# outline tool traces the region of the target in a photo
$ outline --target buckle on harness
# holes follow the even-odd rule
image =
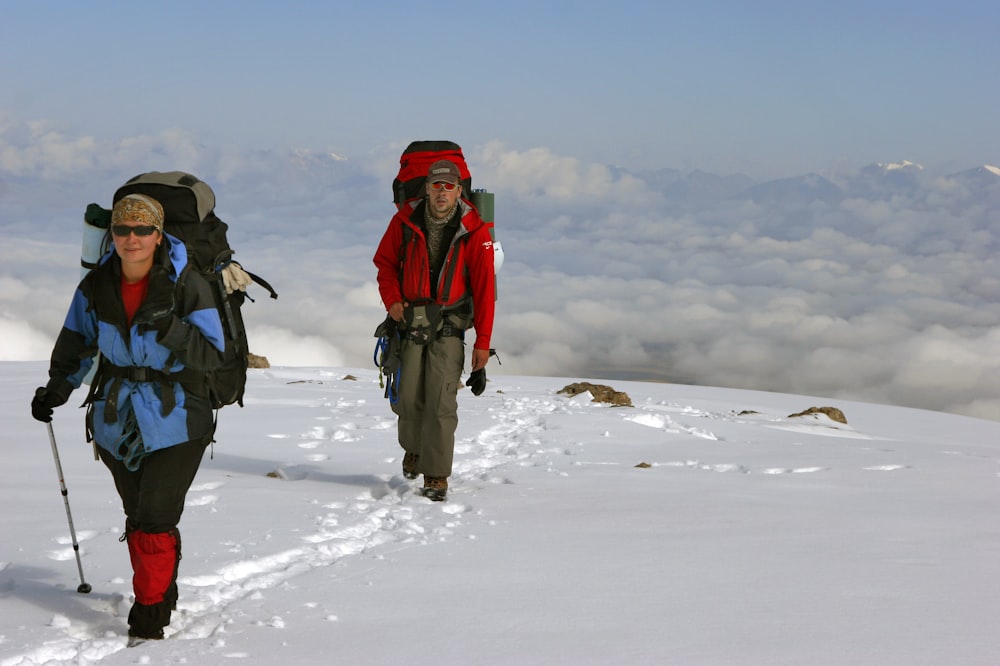
[[[406,327],[403,333],[410,342],[421,346],[428,344],[436,339],[442,323],[442,314],[440,305],[427,304],[412,306],[404,309],[404,316]]]
[[[456,325],[446,318],[445,321],[439,333],[439,337],[459,337],[464,339],[465,330]]]
[[[411,342],[417,345],[421,345],[422,346],[428,344],[431,340],[431,333],[429,327],[412,328],[412,327],[406,330],[406,338]]]
[[[148,382],[155,381],[154,373],[158,374],[162,374],[147,367],[141,366],[129,366],[127,370],[127,379],[134,382]]]

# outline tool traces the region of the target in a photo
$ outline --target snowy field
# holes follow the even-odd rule
[[[82,439],[82,390],[56,412],[54,427],[90,595],[77,594],[80,581],[46,428],[29,417],[30,396],[46,377],[45,362],[0,362],[0,416],[4,424],[5,481],[0,486],[0,666],[44,664],[399,664],[944,665],[996,665],[1000,649],[1000,423],[926,411],[770,393],[650,383],[603,382],[629,394],[634,407],[615,407],[557,393],[573,379],[502,376],[494,364],[483,396],[462,390],[456,464],[448,502],[432,503],[413,492],[420,482],[403,480],[393,418],[372,369],[286,367],[251,372],[246,408],[223,409],[214,455],[205,459],[183,514],[179,605],[165,640],[125,648],[130,572],[119,503],[108,474]],[[847,417],[847,425],[817,415],[790,417],[813,406],[838,406]]]

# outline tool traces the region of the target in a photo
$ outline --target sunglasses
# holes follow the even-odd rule
[[[112,232],[115,237],[128,237],[132,232],[138,237],[144,237],[152,235],[158,228],[152,225],[143,225],[131,226],[118,224],[112,226]]]
[[[443,182],[430,182],[430,187],[435,190],[439,190],[443,189],[448,192],[455,190],[459,185],[455,183]]]

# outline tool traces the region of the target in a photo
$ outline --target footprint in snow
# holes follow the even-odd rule
[[[764,474],[771,475],[811,473],[822,471],[827,468],[821,467],[804,467],[802,468],[767,468],[761,471]]]
[[[206,491],[215,490],[219,488],[224,485],[224,482],[218,481],[220,482],[208,482],[197,484],[191,485],[189,492],[201,492]]]
[[[54,538],[54,542],[68,547],[57,550],[49,550],[48,555],[49,559],[56,561],[66,561],[75,559],[76,553],[72,546],[72,540],[70,536],[59,536]],[[77,538],[78,544],[93,538],[98,535],[96,531],[86,530],[77,533]]]
[[[341,429],[334,432],[330,437],[333,441],[342,442],[352,442],[360,440],[357,436],[350,434],[348,430]]]
[[[92,530],[81,530],[76,533],[78,542],[82,542],[96,537],[98,533]],[[72,545],[72,539],[68,536],[60,536],[55,539],[57,543],[64,545]]]
[[[750,470],[746,466],[735,464],[716,464],[714,465],[705,466],[705,468],[714,471],[723,473],[736,472],[746,474],[750,473]]]

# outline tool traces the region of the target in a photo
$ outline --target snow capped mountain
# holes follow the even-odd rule
[[[1000,167],[989,165],[983,165],[981,166],[954,174],[950,177],[954,178],[973,177],[982,177],[988,181],[991,181],[1000,178]]]
[[[858,198],[876,200],[882,200],[892,196],[903,195],[914,196],[923,186],[927,176],[922,165],[906,160],[895,162],[876,162],[863,167],[856,172],[845,176],[841,184],[847,193],[848,198]]]
[[[348,161],[348,158],[337,153],[333,152],[324,152],[305,149],[297,149],[289,152],[289,162],[299,167],[326,169],[333,168],[336,164]]]
[[[1000,188],[1000,167],[987,164],[950,175],[948,179],[957,182],[973,191],[992,190],[995,188]]]
[[[877,162],[843,173],[827,176],[813,172],[802,175],[759,182],[744,174],[721,175],[697,169],[688,173],[670,168],[635,172],[619,167],[612,167],[612,172],[619,177],[626,174],[639,178],[654,190],[662,193],[670,204],[682,207],[694,207],[729,200],[746,200],[767,206],[790,205],[799,206],[818,202],[835,205],[846,199],[886,200],[900,195],[921,200],[933,187],[934,177],[930,175],[922,164],[906,159],[897,161]],[[1000,183],[1000,166],[986,165],[947,176],[947,180],[959,180],[967,187],[979,189]]]
[[[873,164],[868,168],[876,168],[887,172],[908,169],[914,169],[919,171],[923,171],[923,166],[909,161],[910,160],[904,160],[900,162],[884,163],[877,163]]]

